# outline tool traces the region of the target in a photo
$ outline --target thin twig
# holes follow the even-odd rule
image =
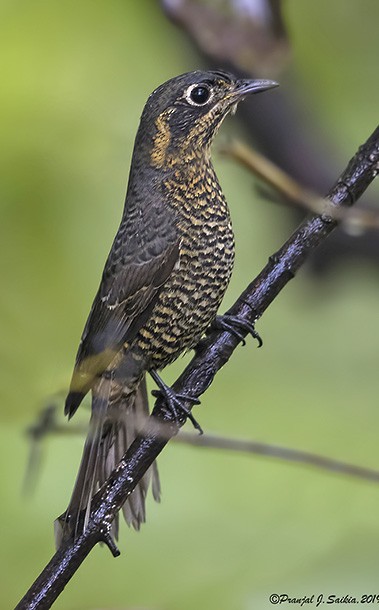
[[[361,233],[367,229],[379,229],[379,212],[371,208],[356,208],[352,210],[344,208],[336,208],[328,201],[305,187],[271,161],[239,140],[233,140],[219,149],[222,154],[232,158],[244,166],[270,186],[277,192],[282,195],[286,202],[313,213],[322,214],[329,214],[341,223],[344,229],[351,234]]]
[[[208,448],[257,455],[306,466],[311,466],[326,471],[354,477],[373,482],[379,483],[379,470],[364,467],[310,452],[252,440],[227,437],[208,433],[201,435],[181,430],[172,440],[173,443],[187,445],[202,448]],[[50,404],[49,407],[42,410],[38,419],[27,431],[30,442],[30,458],[41,453],[41,441],[49,435],[62,435],[85,434],[88,425],[81,425],[69,426],[58,423],[56,416],[56,407]],[[26,480],[29,481],[28,489],[32,488],[35,478],[35,471],[39,469],[39,464],[32,458],[28,464]]]
[[[307,466],[312,466],[318,469],[329,471],[366,480],[379,483],[379,471],[377,470],[364,467],[309,452],[266,443],[243,439],[239,439],[207,434],[202,436],[191,433],[181,432],[173,440],[175,442],[192,445],[196,447],[219,449],[223,451],[229,451],[252,454]]]
[[[158,398],[151,417],[142,433],[136,438],[117,467],[93,499],[87,530],[74,542],[66,540],[17,606],[17,610],[33,610],[50,608],[70,579],[95,545],[100,541],[106,542],[115,556],[118,552],[111,540],[109,534],[112,521],[143,475],[162,450],[170,437],[175,435],[183,423],[173,422],[162,400]],[[325,240],[337,225],[337,220],[324,214],[315,216],[303,223],[278,252],[270,258],[265,268],[243,293],[228,313],[242,317],[248,323],[255,323],[316,247]],[[175,392],[198,397],[209,387],[218,371],[228,360],[240,341],[236,337],[224,331],[213,330],[202,343],[193,359],[173,386]],[[335,206],[352,205],[364,192],[377,174],[379,159],[379,127],[360,148],[327,196]],[[156,434],[155,420],[167,429],[167,440]]]

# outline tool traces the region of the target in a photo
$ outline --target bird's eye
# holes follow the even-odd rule
[[[212,94],[211,90],[208,86],[204,85],[192,85],[187,91],[186,97],[189,102],[193,105],[201,106],[206,104],[210,99]]]

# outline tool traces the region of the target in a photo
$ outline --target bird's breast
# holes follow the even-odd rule
[[[159,297],[148,322],[140,332],[138,340],[142,349],[150,351],[153,367],[161,368],[178,357],[181,352],[194,346],[214,318],[226,290],[232,273],[234,258],[234,237],[228,207],[213,171],[202,176],[200,172],[189,180],[168,184],[166,200],[174,212],[180,243],[180,254],[178,262],[162,288]]]

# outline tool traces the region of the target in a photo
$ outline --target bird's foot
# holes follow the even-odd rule
[[[180,421],[180,411],[190,420],[194,427],[194,428],[198,430],[200,434],[204,434],[200,425],[194,417],[189,409],[186,408],[183,403],[188,401],[195,405],[200,404],[200,400],[196,397],[189,395],[176,393],[172,388],[166,385],[155,370],[150,371],[151,376],[158,386],[160,390],[153,390],[151,394],[155,397],[163,397],[174,416],[176,421]]]
[[[237,337],[242,342],[242,346],[246,344],[245,335],[247,333],[257,340],[259,348],[263,345],[263,341],[258,333],[255,329],[255,325],[247,321],[240,317],[227,314],[221,316],[217,316],[212,324],[212,327],[217,329],[226,331]]]

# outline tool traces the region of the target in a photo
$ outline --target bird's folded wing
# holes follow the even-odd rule
[[[149,206],[150,214],[147,209],[139,210],[123,219],[104,268],[102,279],[82,335],[65,411],[70,415],[74,413],[84,396],[92,386],[94,379],[106,369],[124,343],[130,343],[147,320],[163,286],[179,259],[179,241],[174,220],[169,210],[163,210],[157,206]],[[139,217],[135,218],[137,212]]]

